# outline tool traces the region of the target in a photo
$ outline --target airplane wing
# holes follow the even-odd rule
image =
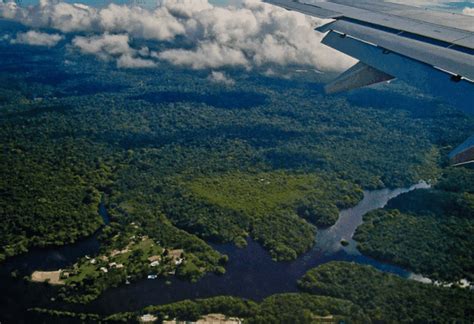
[[[264,2],[319,18],[330,19],[328,23],[315,30],[326,34],[322,43],[359,60],[357,64],[343,73],[324,88],[330,94],[353,89],[398,78],[421,89],[444,97],[468,114],[474,115],[474,17],[453,13],[441,12],[376,0],[264,0]],[[453,163],[460,164],[474,162],[474,135],[450,154]]]

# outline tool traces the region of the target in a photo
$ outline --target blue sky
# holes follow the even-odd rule
[[[113,2],[119,4],[121,4],[129,2],[128,0],[112,0],[114,1],[106,0],[64,0],[64,2],[75,3],[81,3],[86,4],[92,6],[103,6],[108,3]],[[210,3],[217,5],[223,5],[221,6],[227,5],[230,3],[236,3],[240,0],[209,0]],[[39,0],[21,0],[22,5],[27,5],[25,6],[38,4]],[[143,0],[147,3],[156,3],[156,0]]]
[[[404,3],[409,5],[411,4],[419,6],[429,7],[452,11],[457,12],[461,12],[464,8],[469,7],[474,7],[474,2],[471,0],[468,1],[450,0],[394,0],[394,2]],[[65,0],[61,0],[66,2],[73,3],[79,2],[87,5],[100,7],[112,2],[120,4],[127,3],[133,0]],[[230,4],[235,5],[243,0],[209,0],[209,2],[216,5],[225,6]],[[37,4],[40,0],[20,0],[23,5],[33,5]],[[156,2],[156,0],[139,0],[154,5]]]

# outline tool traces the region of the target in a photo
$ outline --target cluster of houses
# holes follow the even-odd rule
[[[199,320],[195,321],[182,321],[175,319],[169,320],[165,320],[161,323],[166,324],[242,324],[243,320],[239,318],[233,317],[229,317],[223,314],[210,314],[202,316]],[[144,314],[138,318],[139,323],[154,323],[159,319],[155,315],[151,314]]]
[[[165,250],[165,254],[170,258],[172,263],[176,266],[181,265],[184,261],[184,255],[183,257],[184,250],[180,249],[176,249],[172,250]],[[162,260],[162,256],[160,255],[149,256],[148,260],[150,263],[150,267],[156,267],[161,264],[160,263]],[[157,279],[158,275],[154,274],[150,274],[147,278],[150,279]],[[167,273],[170,275],[174,275],[176,270],[172,270]]]
[[[109,269],[113,269],[114,268],[119,269],[124,268],[124,265],[122,263],[110,262],[107,267],[101,267],[100,269],[103,273],[107,273]],[[94,265],[97,264],[97,259],[93,258],[91,259],[90,257],[86,256],[86,258],[90,260],[90,264]],[[104,259],[105,258],[101,257],[99,258],[103,261],[108,261],[108,258]]]
[[[108,264],[108,268],[107,270],[107,267],[101,267],[100,270],[105,273],[107,273],[108,272],[108,269],[115,269],[113,268],[118,269],[124,268],[124,265],[120,263],[113,262]]]
[[[181,265],[184,261],[184,249],[174,249],[172,250],[165,250],[165,255],[170,258],[172,263],[176,266]],[[110,269],[119,269],[124,268],[124,264],[115,262],[111,262],[106,266],[101,267],[98,269],[104,273],[108,273]],[[155,267],[159,266],[162,260],[162,255],[154,255],[147,258],[148,259],[150,267]],[[111,256],[115,256],[121,254],[129,252],[128,246],[125,250],[116,250],[112,251]],[[88,256],[86,256],[90,263],[94,265],[99,261],[95,258],[91,258]],[[150,274],[147,279],[158,279],[158,274]],[[101,256],[98,258],[102,261],[108,262],[109,258],[106,256]],[[175,270],[171,270],[168,274],[173,275],[175,274]]]

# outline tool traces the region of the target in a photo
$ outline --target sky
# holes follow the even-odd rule
[[[438,8],[443,9],[459,12],[466,8],[474,8],[474,1],[470,0],[466,1],[467,0],[390,0],[393,2],[424,7]],[[65,0],[65,2],[73,3],[78,2],[86,4],[92,6],[103,6],[111,2],[111,0]],[[243,0],[209,0],[210,3],[216,5],[220,6],[235,5],[241,5]],[[39,0],[20,0],[23,5],[33,5],[38,4]],[[123,4],[134,0],[113,0],[114,3]],[[140,1],[145,1],[146,3],[155,4],[158,0],[137,0]]]
[[[64,0],[64,2],[73,3],[79,2],[90,6],[97,7],[101,7],[113,2],[117,4],[124,4],[129,3],[134,0],[112,0],[114,1],[108,0]],[[211,4],[220,6],[237,5],[241,5],[243,0],[209,0]],[[39,2],[39,0],[20,0],[23,6],[33,5],[37,5]],[[152,5],[156,4],[158,0],[137,0],[141,3],[146,2],[144,3]]]

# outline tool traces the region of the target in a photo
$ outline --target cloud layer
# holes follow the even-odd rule
[[[17,33],[16,38],[9,41],[13,44],[25,44],[35,46],[41,46],[52,47],[57,45],[60,41],[64,39],[64,36],[57,34],[51,34],[39,32],[32,30],[25,33]]]
[[[0,16],[19,21],[24,24],[36,28],[52,28],[65,33],[78,33],[83,35],[73,37],[72,46],[83,53],[95,55],[102,59],[116,60],[119,67],[152,67],[161,61],[194,69],[216,69],[228,67],[238,67],[248,69],[270,65],[289,66],[306,66],[325,71],[340,71],[355,63],[353,59],[336,52],[320,44],[322,35],[314,31],[314,27],[322,22],[297,13],[290,12],[252,0],[245,1],[241,7],[216,7],[209,4],[207,0],[161,0],[161,5],[155,9],[148,9],[111,4],[105,8],[99,9],[80,4],[57,3],[46,0],[41,0],[39,5],[27,8],[21,8],[12,3],[0,2]],[[146,48],[134,48],[135,41],[140,39],[165,44],[159,52],[151,51]]]

